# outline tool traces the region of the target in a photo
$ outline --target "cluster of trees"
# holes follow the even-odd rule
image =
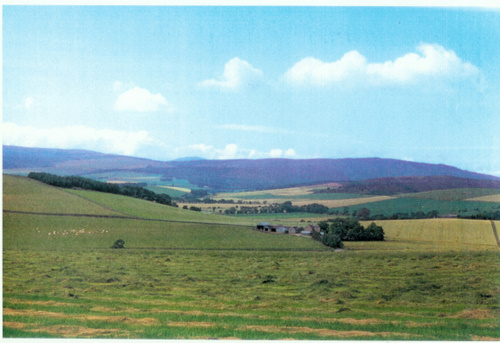
[[[29,172],[28,177],[56,187],[69,188],[77,188],[95,191],[115,194],[133,197],[158,203],[171,206],[177,206],[167,194],[158,194],[142,187],[127,185],[112,184],[94,180],[78,176],[60,176],[52,174],[40,172]]]
[[[313,233],[312,237],[326,245],[335,248],[343,248],[343,241],[384,241],[384,232],[382,227],[377,225],[373,222],[366,228],[360,224],[358,220],[354,218],[334,218],[336,219],[331,219],[327,222],[321,222],[319,225],[323,234],[315,232]]]
[[[398,212],[388,215],[382,214],[378,214],[372,215],[370,210],[365,207],[361,208],[358,210],[353,210],[351,214],[348,207],[344,207],[342,210],[338,209],[330,209],[327,213],[334,215],[339,215],[356,217],[360,220],[386,220],[409,219],[417,219],[436,218],[439,216],[439,212],[435,210],[430,211],[426,212],[421,211],[413,212]]]
[[[467,215],[459,214],[458,216],[459,218],[474,219],[494,220],[500,220],[500,210],[495,210],[497,211],[484,211],[480,213]]]
[[[184,204],[183,209],[188,210],[199,212],[203,211],[202,210],[202,208],[194,206],[187,207],[189,206],[185,205]]]
[[[316,213],[323,214],[327,213],[329,209],[325,206],[317,203],[300,206],[293,205],[289,200],[285,202],[280,204],[273,204],[266,206],[253,207],[249,206],[241,206],[238,210],[235,206],[225,210],[225,214],[246,214],[269,213],[292,213],[296,212],[307,213]]]
[[[420,211],[408,213],[409,212],[396,212],[391,215],[387,215],[381,214],[371,215],[369,210],[365,208],[361,208],[358,212],[354,211],[352,215],[357,217],[361,220],[386,220],[409,219],[417,219],[436,218],[439,216],[439,212],[435,210],[430,211],[426,212]]]

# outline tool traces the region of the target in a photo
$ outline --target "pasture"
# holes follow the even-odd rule
[[[24,208],[24,200],[11,194],[21,187],[32,187],[30,204],[45,200],[44,206],[55,214],[66,208],[84,207],[84,202],[125,215],[142,218],[115,218],[63,216],[3,212],[3,337],[38,338],[101,338],[208,339],[212,338],[329,340],[336,339],[387,340],[471,340],[500,339],[500,256],[489,221],[433,220],[380,222],[389,238],[384,242],[345,242],[345,251],[334,251],[308,238],[289,235],[267,234],[236,225],[238,218],[208,215],[111,195],[80,191],[63,192],[37,183],[14,185],[30,180],[4,177],[4,204],[11,208]],[[53,190],[64,197],[65,202],[46,200]],[[125,240],[125,249],[109,249],[118,238]],[[172,219],[194,219],[200,223],[161,221]],[[248,224],[256,218],[247,218]]]

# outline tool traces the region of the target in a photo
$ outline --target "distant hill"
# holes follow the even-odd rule
[[[317,193],[350,193],[376,195],[391,195],[409,193],[425,192],[429,191],[451,189],[500,189],[500,180],[480,179],[465,178],[452,176],[440,175],[432,176],[414,176],[394,177],[380,178],[367,180],[346,182],[340,187],[333,189],[325,189],[317,191]]]
[[[163,166],[164,163],[146,159],[112,154],[107,154],[84,150],[55,149],[41,148],[31,148],[3,145],[3,168],[6,172],[19,170],[40,171],[63,175],[84,175],[102,171],[139,169],[151,166]]]
[[[194,161],[205,160],[204,158],[193,156],[195,157],[185,157],[176,159],[173,161]]]
[[[92,173],[109,172],[132,171],[147,174],[163,175],[166,179],[186,179],[192,184],[218,191],[251,190],[282,188],[299,185],[309,185],[329,182],[358,181],[381,178],[392,178],[412,176],[450,176],[478,180],[500,180],[496,177],[467,171],[446,165],[411,162],[393,159],[371,158],[321,159],[270,159],[248,160],[201,160],[161,162],[147,159],[99,153],[81,150],[72,150],[25,148],[9,146],[3,146],[4,171],[11,172],[20,169],[24,170],[43,171],[61,175],[85,175],[91,177]]]

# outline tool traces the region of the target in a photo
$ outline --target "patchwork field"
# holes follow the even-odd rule
[[[379,214],[383,214],[387,216],[400,212],[404,213],[408,213],[421,211],[425,213],[436,209],[440,214],[457,213],[462,212],[465,214],[470,214],[479,213],[485,211],[494,211],[500,209],[500,203],[492,203],[477,201],[456,201],[429,199],[411,198],[394,198],[387,200],[351,206],[349,208],[350,211],[358,210],[364,207],[369,208],[371,215]]]
[[[469,201],[480,201],[489,202],[500,203],[500,194],[493,194],[495,195],[482,196],[474,198],[466,199]]]
[[[228,339],[270,339],[331,340],[335,339],[390,340],[500,340],[500,255],[490,221],[439,220],[387,221],[380,222],[386,232],[387,242],[345,242],[345,251],[334,251],[308,238],[289,235],[268,234],[237,225],[241,219],[249,224],[257,217],[244,218],[208,215],[117,196],[83,191],[66,192],[21,178],[4,178],[4,207],[14,209],[33,208],[37,202],[44,202],[43,208],[53,214],[78,207],[84,212],[88,203],[120,214],[143,219],[64,216],[3,212],[3,336],[21,338],[77,338]],[[125,240],[125,249],[109,249],[116,239]],[[24,188],[24,196],[15,196]],[[98,211],[89,205],[88,211]],[[57,193],[65,200],[58,200]]]
[[[498,198],[497,202],[500,202],[500,189],[462,188],[455,189],[438,190],[423,192],[404,194],[400,197],[426,199],[447,200],[456,201],[460,200],[475,201],[483,201],[481,200],[475,200],[484,197],[494,196],[492,198]]]
[[[308,195],[313,194],[313,191],[318,189],[335,188],[340,185],[336,183],[327,183],[318,185],[297,187],[287,188],[275,189],[260,191],[253,191],[233,193],[219,193],[213,198],[218,200],[223,199],[231,199],[235,200],[244,199],[261,199],[270,198],[291,197]]]

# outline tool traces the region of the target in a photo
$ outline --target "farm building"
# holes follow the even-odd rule
[[[257,225],[257,229],[266,232],[276,232],[276,228],[275,228],[267,222],[262,222],[258,224]]]
[[[299,233],[302,228],[299,228],[290,226],[278,225],[274,226],[270,224],[267,222],[262,222],[258,224],[257,224],[256,228],[261,231],[268,232],[274,232],[284,234],[294,234]]]
[[[288,234],[289,232],[288,228],[284,226],[279,226],[276,228],[276,232],[279,233]]]
[[[320,225],[315,224],[311,224],[307,226],[306,227],[304,230],[312,232],[320,232],[321,230],[319,226]]]

